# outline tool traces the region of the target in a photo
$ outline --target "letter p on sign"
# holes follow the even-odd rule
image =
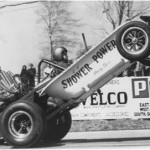
[[[148,83],[148,79],[146,78],[140,78],[136,79],[132,79],[132,84],[133,94],[133,98],[148,98],[149,96]]]

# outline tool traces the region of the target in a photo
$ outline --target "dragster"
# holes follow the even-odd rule
[[[7,143],[15,147],[31,147],[37,144],[41,140],[46,140],[50,142],[54,141],[58,141],[62,139],[69,131],[71,126],[72,121],[70,111],[75,108],[83,101],[93,93],[102,87],[112,79],[117,76],[125,70],[129,68],[135,61],[139,61],[142,63],[148,62],[148,57],[150,54],[150,28],[147,22],[149,19],[145,16],[141,18],[146,22],[138,21],[133,21],[127,22],[118,27],[115,31],[104,40],[92,48],[81,57],[78,59],[66,69],[57,65],[50,61],[45,59],[40,62],[38,67],[39,69],[39,82],[37,86],[27,94],[23,95],[18,87],[16,82],[14,82],[14,86],[10,88],[12,82],[8,87],[9,81],[13,81],[12,75],[8,75],[4,74],[3,80],[8,84],[1,83],[1,88],[6,92],[5,98],[3,98],[3,103],[0,109],[1,114],[0,123],[0,131],[3,137]],[[40,82],[40,67],[42,63],[50,64],[51,65],[62,70],[60,74],[53,79],[47,78]],[[53,108],[48,103],[48,98],[50,97],[57,100],[57,106]]]

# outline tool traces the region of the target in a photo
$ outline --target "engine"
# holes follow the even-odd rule
[[[19,76],[15,75],[11,72],[10,71],[6,72],[4,71],[0,71],[0,112],[2,112],[8,104],[12,103],[12,102],[17,100],[23,96],[22,89],[21,81]]]

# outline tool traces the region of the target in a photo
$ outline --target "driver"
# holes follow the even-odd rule
[[[55,63],[60,66],[64,68],[67,68],[69,65],[68,61],[68,57],[67,52],[68,52],[66,48],[64,47],[60,47],[56,49],[53,51],[53,57],[54,63]],[[60,99],[56,98],[49,97],[48,100],[48,105],[52,107],[53,108],[54,108],[59,105],[61,105],[64,101]],[[54,77],[61,73],[62,71],[62,70],[55,67],[53,71],[53,75],[52,76]]]
[[[53,51],[53,55],[54,63],[55,63],[60,66],[64,68],[67,68],[69,65],[68,61],[68,57],[67,52],[68,52],[66,48],[64,47],[60,47],[58,48]],[[61,69],[55,68],[54,71],[55,75],[57,75],[61,73],[63,71]]]
[[[65,68],[67,68],[69,65],[68,61],[68,57],[67,52],[68,52],[66,48],[64,47],[60,47],[56,49],[53,51],[53,62],[59,66]],[[52,67],[47,66],[44,70],[44,76],[45,78],[49,76],[52,78],[56,76],[62,72],[62,69],[59,69],[55,67],[50,66]]]

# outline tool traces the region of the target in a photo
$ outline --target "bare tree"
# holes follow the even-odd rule
[[[46,47],[44,48],[51,52],[51,57],[52,59],[53,49],[56,47],[60,45],[69,46],[75,46],[75,45],[77,42],[75,29],[72,28],[78,27],[82,24],[79,24],[79,20],[75,19],[73,19],[71,15],[72,15],[71,12],[68,11],[71,1],[41,1],[41,8],[37,13],[39,16],[38,22],[40,23],[44,23],[44,30],[47,35],[49,39],[48,42],[49,40],[50,48]]]
[[[146,5],[150,2],[138,1],[99,1],[95,2],[96,11],[99,12],[96,10],[101,10],[102,14],[105,15],[105,16],[111,25],[113,30],[118,26],[124,22],[129,21],[127,20],[132,20],[141,15],[147,14],[149,11],[150,10],[149,5]],[[107,33],[107,29],[103,27],[99,28],[102,30],[105,30],[105,33]],[[97,16],[101,17],[102,16],[101,14],[97,15]],[[95,10],[93,9],[89,9],[93,11]],[[95,11],[94,13],[96,13]]]

